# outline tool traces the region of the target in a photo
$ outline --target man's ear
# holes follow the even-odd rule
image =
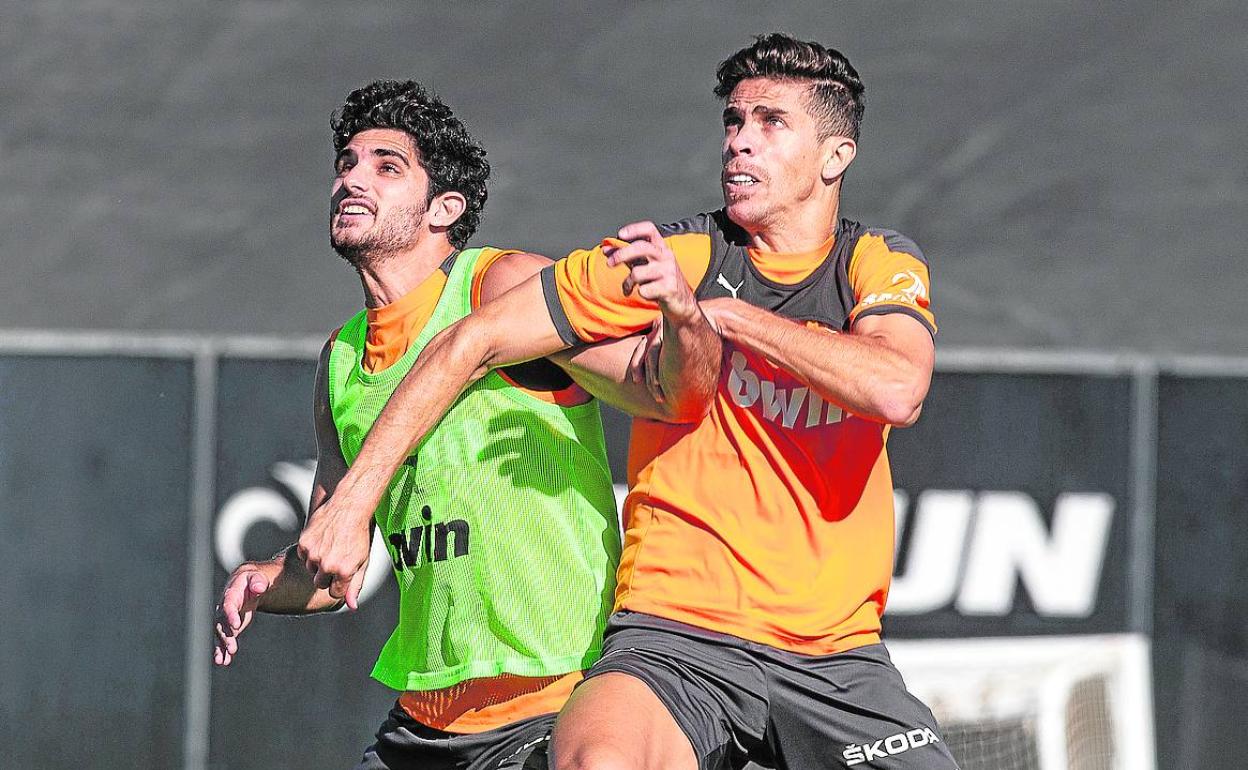
[[[462,193],[455,191],[446,191],[435,196],[429,205],[427,213],[427,220],[430,227],[443,228],[449,228],[462,216],[466,209],[466,200]]]
[[[833,136],[825,141],[824,161],[821,173],[822,179],[828,183],[834,182],[841,177],[852,163],[856,155],[856,142],[851,138],[840,136]]]

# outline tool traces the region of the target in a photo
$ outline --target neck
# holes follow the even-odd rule
[[[432,275],[454,249],[446,238],[433,238],[425,240],[409,249],[399,252],[366,260],[356,268],[361,281],[367,307],[375,308],[391,304],[420,285]]]
[[[839,219],[839,184],[825,196],[802,202],[784,212],[778,221],[761,223],[756,226],[743,226],[750,237],[752,247],[758,251],[786,253],[800,253],[815,250],[835,234]]]

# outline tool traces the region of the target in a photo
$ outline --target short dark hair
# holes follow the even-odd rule
[[[485,150],[471,136],[463,124],[437,96],[416,81],[379,80],[351,92],[344,105],[333,113],[330,121],[335,151],[340,152],[356,134],[364,130],[381,128],[401,130],[410,135],[418,151],[418,161],[429,178],[427,206],[436,195],[449,191],[459,192],[467,200],[464,212],[448,230],[448,239],[457,248],[463,248],[477,228],[487,199],[486,181],[491,173]]]
[[[740,50],[720,64],[716,72],[718,83],[714,91],[719,98],[727,98],[742,80],[756,78],[805,81],[810,85],[809,109],[821,122],[820,139],[836,135],[847,136],[857,141],[865,106],[865,88],[856,70],[842,53],[815,42],[802,42],[780,32],[757,36],[753,45]]]

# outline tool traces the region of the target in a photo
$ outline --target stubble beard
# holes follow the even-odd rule
[[[335,229],[331,220],[330,238],[332,247],[346,261],[358,270],[362,268],[377,265],[415,246],[420,238],[421,225],[427,209],[425,203],[421,203],[395,209],[367,230],[357,233],[354,228],[339,231]]]

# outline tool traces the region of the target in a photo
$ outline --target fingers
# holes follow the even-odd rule
[[[221,666],[228,666],[237,652],[237,635],[218,621],[214,627],[214,664]]]
[[[665,399],[660,382],[660,358],[662,347],[662,335],[663,323],[661,318],[655,320],[651,331],[647,336],[648,343],[646,351],[644,371],[647,390],[657,403],[664,403]]]
[[[364,570],[367,560],[363,563],[349,568],[341,568],[332,570],[324,569],[318,576],[318,587],[325,587],[333,599],[344,600],[351,609],[356,609],[355,604],[364,574]],[[320,585],[323,580],[325,585]]]
[[[345,599],[350,580],[354,575],[345,576],[341,575],[332,575],[328,587],[329,594],[335,599]]]
[[[674,283],[674,277],[670,269],[661,264],[653,262],[641,262],[631,268],[623,283],[623,290],[626,295],[630,294],[634,288],[649,286],[653,289],[660,289],[657,293],[662,294],[670,290],[669,283]],[[654,298],[647,296],[647,291],[643,290],[640,294],[643,298],[652,299]]]
[[[639,241],[647,241],[655,245],[662,245],[663,239],[656,225],[651,221],[646,220],[625,225],[617,232],[619,239],[630,242]]]
[[[297,543],[296,552],[299,560],[304,566],[311,579],[314,586],[319,589],[324,589],[329,587],[332,581],[332,577],[324,567],[322,563],[321,554],[322,549],[313,540],[309,532],[315,524],[311,522],[301,535]]]
[[[259,601],[259,597],[268,590],[270,584],[268,578],[259,571],[249,570],[235,574],[228,583],[223,593],[221,603],[216,606],[214,629],[214,664],[227,666],[237,652],[237,636],[246,626]]]
[[[648,335],[642,335],[630,358],[627,370],[627,375],[630,381],[635,384],[641,384],[645,377],[644,369],[645,359],[649,345],[649,339]]]
[[[332,564],[328,562],[317,562],[313,559],[309,564],[309,571],[312,577],[312,581],[316,588],[322,590],[328,590],[331,596],[336,599],[343,599],[351,579],[356,575],[360,568],[359,566],[349,566],[347,562],[337,562]]]
[[[214,664],[220,666],[226,666],[230,657],[226,651],[221,631],[220,624],[216,624],[214,628],[214,640],[213,658]]]
[[[367,569],[367,564],[364,564],[356,573],[348,585],[344,599],[349,609],[353,611],[357,610],[359,605],[359,595],[362,589]]]
[[[237,628],[231,626],[229,621],[225,619],[223,605],[218,605],[216,609],[216,621],[214,625],[214,664],[227,667],[237,652]]]
[[[666,313],[670,309],[687,310],[692,303],[692,292],[673,252],[652,222],[640,222],[626,226],[619,231],[621,241],[607,240],[602,244],[609,266],[626,265],[630,270],[621,282],[623,296],[631,296],[635,290],[642,299],[658,303]]]
[[[241,624],[240,610],[245,599],[247,581],[243,575],[229,581],[223,594],[221,603],[218,607],[221,616],[230,629],[237,629]]]
[[[609,250],[604,247],[604,253],[607,257],[608,265],[613,267],[617,265],[624,264],[633,267],[653,261],[667,261],[670,251],[662,241],[657,244],[647,241],[636,241]]]
[[[300,538],[297,551],[314,587],[319,590],[327,590],[331,597],[337,600],[346,600],[353,581],[357,579],[367,563],[370,540],[368,530],[364,530],[362,537],[357,537],[355,532],[347,533],[329,531],[329,535],[317,537],[320,533],[314,532],[317,521],[313,520]],[[348,601],[356,602],[356,596],[352,595]]]

